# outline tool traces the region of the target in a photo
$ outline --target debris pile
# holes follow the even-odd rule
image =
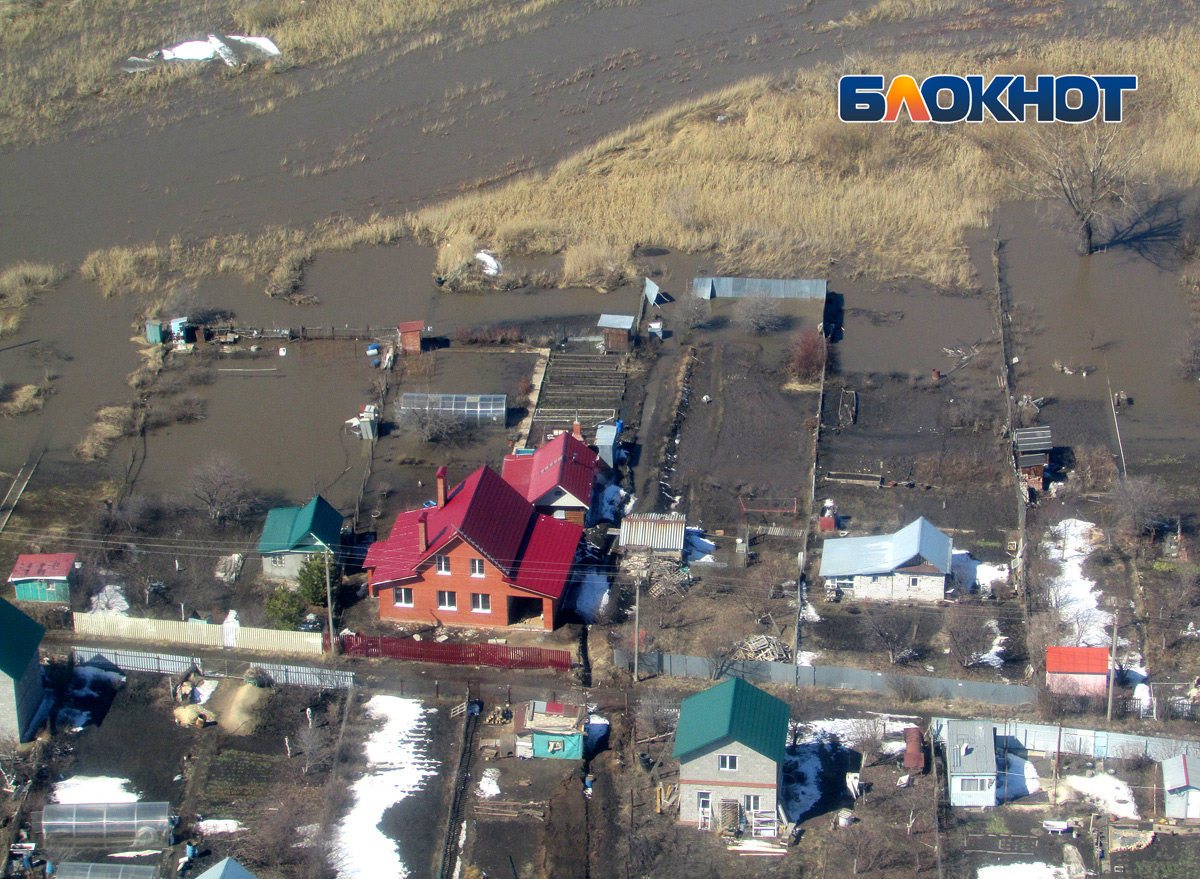
[[[658,557],[640,553],[625,557],[622,565],[625,571],[644,586],[648,586],[649,594],[657,599],[673,594],[681,596],[685,594],[692,581],[690,570],[678,560],[667,557]]]
[[[738,660],[746,660],[784,662],[791,661],[791,651],[780,639],[774,636],[759,634],[746,639],[739,643],[735,649],[734,658]]]

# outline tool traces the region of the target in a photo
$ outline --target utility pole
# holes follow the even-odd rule
[[[640,625],[640,593],[641,579],[640,576],[635,578],[635,603],[634,607],[635,615],[635,629],[633,641],[633,682],[636,684],[639,680]]]
[[[1114,612],[1111,637],[1108,689],[1107,708],[1107,720],[1111,723],[1113,710],[1114,685],[1115,679],[1115,654],[1117,642],[1117,616]]]
[[[1057,805],[1057,790],[1059,771],[1059,762],[1061,750],[1062,727],[1060,722],[1058,726],[1058,731],[1054,767],[1052,805]]]
[[[325,578],[327,597],[327,608],[329,628],[330,650],[330,655],[337,655],[335,638],[333,609],[330,568],[330,552],[328,547],[325,547],[324,559],[325,563]]]

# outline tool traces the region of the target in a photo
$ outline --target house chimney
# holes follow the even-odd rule
[[[428,549],[427,530],[427,513],[423,512],[419,515],[417,524],[418,528],[418,551],[423,554]]]
[[[437,500],[437,506],[440,508],[445,506],[446,500],[446,480],[447,468],[441,465],[436,472]]]
[[[581,425],[577,418],[573,423],[572,432],[573,437],[582,442],[583,438]]]

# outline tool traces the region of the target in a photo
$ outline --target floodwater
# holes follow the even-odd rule
[[[1050,400],[1039,419],[1053,428],[1061,418],[1063,431],[1055,431],[1056,443],[1090,441],[1118,450],[1108,399],[1109,390],[1126,393],[1132,402],[1120,412],[1120,433],[1129,465],[1200,452],[1200,386],[1182,377],[1178,364],[1190,318],[1185,293],[1170,262],[1144,255],[1132,246],[1114,245],[1085,258],[1075,254],[1073,235],[1058,228],[1035,205],[1020,204],[1003,207],[997,218],[1003,242],[1003,274],[1010,293],[1018,339],[1017,392]],[[1068,375],[1052,367],[1056,360],[1075,374]],[[1022,323],[1033,330],[1021,332]]]
[[[304,225],[335,215],[396,214],[525,169],[544,169],[576,150],[667,107],[738,81],[896,44],[978,47],[1012,39],[1005,27],[946,29],[921,22],[823,29],[861,4],[838,0],[784,7],[774,0],[647,0],[634,4],[569,3],[549,10],[539,28],[495,42],[459,49],[437,47],[349,66],[323,88],[281,102],[277,111],[255,116],[236,90],[207,87],[203,106],[179,107],[179,122],[130,116],[62,141],[0,153],[0,266],[26,259],[75,266],[96,247],[233,232],[253,233],[268,224]],[[139,305],[127,299],[103,300],[96,290],[74,279],[36,305],[21,333],[0,343],[0,374],[8,381],[42,372],[34,348],[50,346],[58,390],[41,413],[2,424],[0,470],[13,470],[45,444],[48,462],[66,463],[99,405],[128,400],[125,378],[138,362],[130,340]],[[482,300],[439,295],[430,283],[434,255],[411,244],[321,256],[310,268],[305,289],[323,304],[296,310],[229,276],[202,281],[198,289],[209,305],[231,309],[241,322],[267,326],[388,324],[418,318],[441,328],[506,321],[527,313],[530,303],[521,293]],[[296,449],[299,430],[289,414],[259,415],[265,399],[276,414],[305,409],[335,393],[329,410],[348,418],[362,396],[315,379],[309,394],[277,393],[270,381],[221,379],[212,390],[208,420],[196,427],[173,429],[170,443],[152,441],[142,478],[163,486],[188,465],[185,457],[224,442],[270,449],[277,463],[255,469],[268,488],[286,481],[293,496],[304,494],[312,482],[334,482],[347,453],[324,465]],[[559,291],[531,297],[543,316],[563,319],[636,305],[635,293],[605,296],[587,291]],[[1046,35],[1102,27],[1088,16],[1102,3],[1071,3],[1066,15],[1049,23]],[[363,161],[326,173],[312,172],[350,153]],[[314,73],[297,69],[279,76],[305,78]]]

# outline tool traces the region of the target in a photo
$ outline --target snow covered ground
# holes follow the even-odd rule
[[[1068,879],[1068,873],[1065,868],[1055,867],[1040,862],[991,866],[978,868],[977,879]]]
[[[1006,757],[1006,767],[997,780],[997,790],[1000,797],[1005,801],[1010,801],[1036,793],[1042,790],[1039,776],[1033,762],[1010,753]]]
[[[91,600],[91,613],[126,615],[129,609],[129,605],[124,593],[123,587],[115,584],[108,584],[96,595]]]
[[[597,524],[602,521],[615,522],[622,508],[622,501],[629,495],[620,486],[613,484],[605,487],[595,502],[585,518],[585,524],[589,526]],[[636,498],[631,496],[629,503],[624,509],[629,510]]]
[[[121,672],[93,666],[81,665],[74,668],[71,695],[78,698],[93,698],[105,695],[104,691],[116,689],[124,683],[126,677]]]
[[[1111,615],[1099,609],[1095,582],[1083,576],[1082,567],[1093,548],[1093,542],[1098,536],[1098,529],[1091,523],[1076,519],[1066,519],[1050,529],[1043,544],[1050,559],[1061,565],[1060,573],[1051,586],[1051,599],[1060,611],[1069,634],[1063,643],[1080,646],[1107,646],[1111,643],[1107,629],[1111,622]]]
[[[993,668],[1001,668],[1004,664],[1002,652],[1008,638],[1000,633],[998,622],[994,620],[988,620],[986,624],[994,636],[993,642],[988,652],[974,655],[976,664],[989,666]]]
[[[337,827],[333,844],[333,859],[340,879],[403,879],[410,874],[401,859],[396,842],[383,834],[378,827],[383,815],[390,807],[423,788],[426,779],[439,771],[439,764],[427,756],[429,730],[425,717],[437,709],[427,709],[418,700],[377,694],[368,702],[366,708],[369,718],[383,722],[381,727],[370,735],[364,747],[369,771],[352,786],[354,805]]]
[[[716,561],[712,554],[716,549],[716,543],[703,537],[703,529],[696,527],[687,527],[685,534],[685,541],[683,553],[685,564],[710,564]]]
[[[602,569],[594,568],[585,569],[576,587],[574,605],[576,612],[586,623],[594,623],[610,600],[608,579]]]
[[[238,821],[234,819],[206,819],[198,822],[197,827],[201,834],[206,835],[234,833],[244,830],[243,825]]]
[[[991,593],[994,586],[1007,584],[1009,577],[1008,565],[996,565],[982,562],[972,557],[967,550],[954,551],[952,558],[952,572],[955,578],[964,588],[972,591],[977,590],[986,595]]]
[[[130,803],[139,801],[140,795],[127,789],[131,783],[128,779],[103,776],[96,777],[82,776],[75,776],[55,783],[51,798],[53,802],[68,805],[119,803]]]
[[[477,786],[477,795],[481,798],[492,798],[500,795],[499,779],[500,773],[499,769],[494,767],[484,769]]]
[[[1098,774],[1092,777],[1080,776],[1067,776],[1064,780],[1068,786],[1113,817],[1135,819],[1140,818],[1131,789],[1126,782],[1106,774]]]

